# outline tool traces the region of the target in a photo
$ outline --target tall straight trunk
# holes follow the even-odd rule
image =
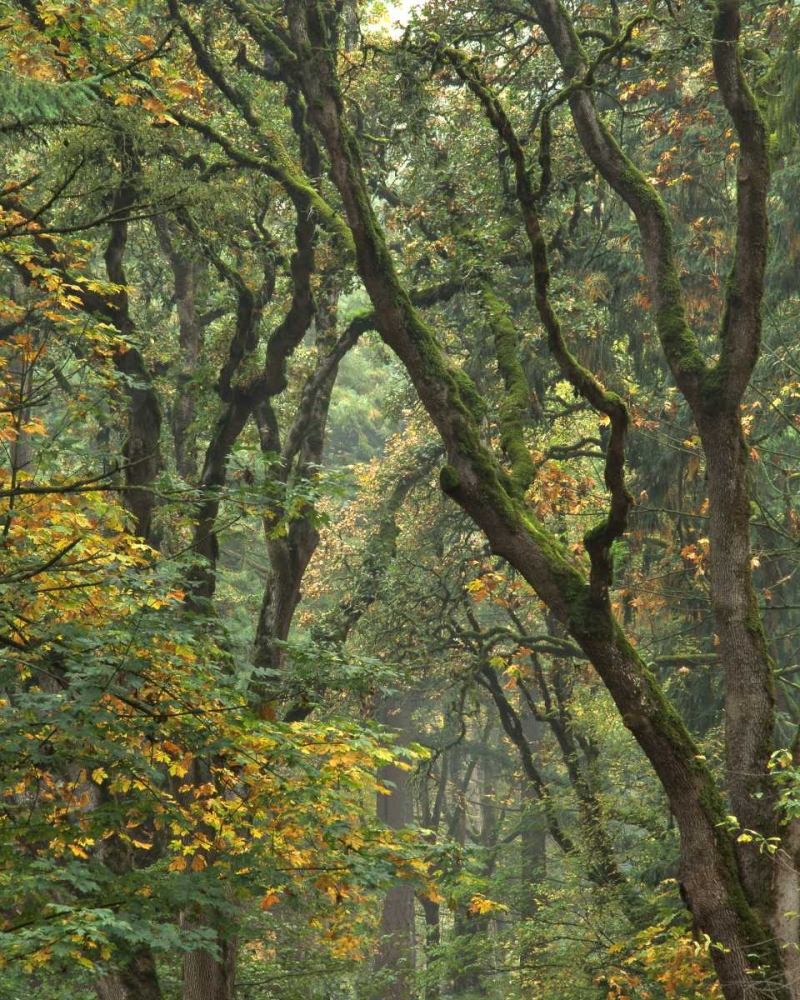
[[[379,988],[374,1000],[407,1000],[410,994],[410,979],[415,963],[415,894],[412,886],[402,881],[389,888],[384,899],[379,930],[379,947],[374,966]],[[410,772],[393,764],[387,764],[378,770],[378,779],[390,789],[390,795],[376,794],[377,818],[392,830],[401,830],[413,821],[413,801]],[[376,721],[395,731],[400,744],[408,740],[411,717],[409,696],[401,694],[384,700],[376,715]]]
[[[531,917],[539,910],[534,889],[545,875],[547,863],[547,826],[541,813],[540,800],[522,771],[519,782],[521,810],[520,823],[520,873],[521,879],[520,912],[525,920]],[[524,699],[520,699],[519,711],[524,735],[533,756],[537,759],[541,752],[547,727],[532,714]]]
[[[480,802],[481,827],[480,832],[480,844],[485,850],[482,874],[490,875],[495,863],[494,850],[497,831],[496,814],[488,780],[486,757],[475,758],[464,767],[465,755],[456,751],[451,754],[452,782],[457,791],[453,798],[450,828],[454,840],[464,847],[467,841],[468,798],[475,793],[475,772],[478,772],[481,787]],[[467,902],[460,902],[455,908],[453,915],[453,940],[456,964],[449,995],[457,998],[462,996],[477,997],[486,995],[487,991],[482,971],[483,962],[487,954],[486,940],[490,927],[490,916],[473,910]],[[482,745],[487,745],[492,721],[483,731]]]
[[[236,937],[218,935],[216,943],[220,953],[219,958],[207,951],[199,949],[186,954],[183,964],[183,1000],[236,1000],[235,979],[238,949]]]
[[[134,533],[157,548],[158,540],[154,532],[153,519],[155,508],[154,482],[162,468],[160,440],[162,417],[160,404],[143,356],[131,342],[135,338],[136,328],[130,310],[124,261],[128,239],[127,213],[135,202],[136,194],[131,174],[124,179],[114,196],[114,212],[118,219],[111,224],[111,235],[105,251],[104,258],[108,280],[120,287],[103,310],[109,314],[124,342],[115,352],[114,359],[118,371],[123,375],[128,404],[126,436],[124,448],[126,490],[123,500],[135,521]],[[135,173],[137,168],[134,156],[125,148],[121,153],[126,169]],[[121,146],[126,147],[125,139],[120,139]]]
[[[711,599],[715,631],[719,638],[719,656],[726,673],[725,712],[727,784],[732,810],[742,828],[758,832],[763,837],[775,836],[777,829],[775,785],[765,780],[773,742],[775,699],[772,663],[751,577],[749,454],[742,433],[738,410],[700,416],[699,429],[706,456],[709,520]],[[738,850],[743,882],[750,900],[768,920],[773,907],[772,880],[773,861],[769,853],[752,847]]]
[[[153,523],[155,504],[154,482],[161,469],[160,435],[162,418],[160,403],[143,356],[131,343],[136,334],[136,328],[130,309],[124,263],[128,240],[128,213],[136,198],[132,178],[137,169],[135,158],[126,147],[122,154],[126,175],[114,196],[114,209],[119,218],[111,224],[111,235],[105,250],[104,259],[108,279],[120,287],[109,302],[104,306],[125,343],[115,351],[114,359],[117,369],[125,378],[124,384],[128,405],[126,436],[124,446],[126,491],[124,501],[134,520],[134,533],[156,548],[159,542]],[[161,992],[154,955],[147,944],[121,954],[118,967],[100,980],[95,986],[101,1000],[160,1000]],[[130,850],[117,846],[113,837],[104,853],[104,861],[114,870],[121,872],[131,869],[135,861]]]
[[[521,920],[527,923],[534,921],[538,910],[537,891],[546,874],[547,858],[546,825],[542,816],[538,798],[533,787],[522,771],[520,783],[520,878],[519,911]],[[522,699],[520,706],[520,713],[524,735],[533,755],[538,756],[545,733],[545,724],[535,719]],[[526,966],[530,961],[530,945],[524,944],[520,956],[520,1000],[537,1000],[535,977],[529,974]]]
[[[197,436],[195,427],[196,411],[196,394],[192,387],[203,346],[206,323],[199,310],[198,301],[202,294],[207,265],[204,261],[192,258],[181,252],[177,240],[177,236],[166,217],[156,217],[154,224],[159,243],[172,271],[178,320],[178,335],[181,354],[178,364],[175,398],[172,404],[170,418],[177,470],[188,482],[195,482],[198,474]]]
[[[441,991],[441,979],[439,973],[439,960],[438,949],[441,942],[441,910],[439,901],[420,893],[418,898],[423,910],[425,925],[424,952],[425,974],[422,984],[423,1000],[437,1000]],[[429,785],[432,774],[428,771],[427,780],[420,781],[419,812],[419,821],[422,827],[430,831],[428,838],[431,843],[435,843],[445,803],[448,779],[448,751],[443,749],[439,756],[440,773],[436,782],[433,802],[431,802]],[[435,864],[430,871],[432,877],[435,872]]]

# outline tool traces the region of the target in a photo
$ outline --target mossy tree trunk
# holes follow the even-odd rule
[[[624,408],[583,370],[572,371],[586,397],[612,420],[612,441],[605,472],[613,500],[608,520],[586,537],[594,571],[588,580],[557,540],[526,510],[518,485],[483,444],[478,426],[485,407],[471,383],[448,363],[400,283],[373,209],[362,171],[358,144],[347,123],[324,18],[317,0],[291,0],[287,5],[294,57],[292,68],[306,97],[310,116],[323,136],[354,243],[358,269],[374,307],[377,329],[403,362],[447,449],[449,461],[442,474],[442,486],[485,532],[493,551],[507,559],[526,579],[578,643],[603,679],[624,721],[648,757],[664,787],[681,831],[681,878],[697,924],[718,947],[711,948],[726,1000],[749,1000],[790,996],[777,949],[752,897],[732,838],[725,828],[726,806],[698,750],[671,704],[615,620],[609,603],[610,544],[624,526],[624,492],[620,464],[625,425]],[[640,197],[634,209],[643,229],[648,270],[665,292],[655,299],[663,341],[682,349],[679,368],[699,388],[699,349],[685,349],[685,326],[668,222],[662,203],[600,126],[588,89],[577,86],[569,101],[583,142],[602,156],[610,149],[620,156],[621,180]],[[575,50],[564,47],[578,41],[562,6],[544,1],[534,5],[555,49],[574,74],[581,69]],[[765,719],[754,720],[763,733]],[[735,59],[735,42],[728,45]]]
[[[740,0],[718,0],[709,41],[717,85],[740,144],[734,254],[719,330],[719,359],[712,363],[703,358],[697,337],[687,325],[668,211],[660,196],[615,141],[596,112],[590,88],[590,64],[567,13],[560,0],[533,0],[533,4],[571,87],[569,103],[580,140],[594,165],[634,212],[641,234],[643,252],[661,345],[676,382],[691,408],[705,453],[709,503],[709,521],[711,602],[721,662],[726,674],[726,783],[731,809],[741,827],[768,838],[778,833],[774,789],[766,769],[773,746],[774,708],[773,667],[751,578],[749,457],[739,416],[741,404],[759,354],[767,245],[767,197],[770,173],[766,127],[739,60]],[[735,843],[735,851],[743,893],[766,929],[775,922],[773,880],[786,866],[787,856],[781,851],[775,858],[760,849],[756,838]],[[788,940],[778,941],[786,958],[797,951],[796,927]],[[800,986],[793,985],[792,994],[800,996]]]

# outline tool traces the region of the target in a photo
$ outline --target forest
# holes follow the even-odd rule
[[[800,0],[0,0],[0,1000],[800,1000],[800,340],[800,132]]]

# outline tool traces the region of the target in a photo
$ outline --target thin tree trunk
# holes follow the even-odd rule
[[[166,217],[159,216],[153,221],[159,243],[172,271],[179,327],[178,331],[181,354],[176,381],[176,390],[170,417],[177,471],[189,482],[195,482],[198,474],[197,438],[195,425],[196,413],[196,394],[192,387],[203,346],[205,326],[198,309],[198,299],[201,294],[204,276],[207,269],[205,262],[191,258],[180,252],[176,243],[176,235]]]
[[[526,924],[534,922],[538,910],[537,889],[545,877],[547,861],[546,844],[546,825],[541,814],[539,799],[523,770],[520,782],[521,825],[520,834],[520,880],[519,908],[521,920]],[[545,724],[536,720],[528,709],[523,700],[520,704],[520,713],[524,735],[533,755],[538,757],[545,731]],[[535,977],[530,975],[524,966],[530,961],[531,947],[524,943],[520,956],[520,1000],[537,1000]],[[523,943],[526,936],[523,931]]]
[[[374,967],[380,989],[374,996],[376,1000],[407,1000],[410,995],[410,977],[413,973],[415,962],[415,927],[414,888],[406,883],[401,882],[389,888],[384,899],[379,930],[379,948]],[[389,795],[377,794],[376,806],[378,819],[392,830],[401,830],[413,821],[413,798],[411,792],[410,772],[393,764],[388,764],[378,770],[378,781],[386,783],[391,790]],[[407,696],[399,695],[385,701],[377,713],[377,721],[396,731],[401,744],[408,738],[410,722],[410,704]]]

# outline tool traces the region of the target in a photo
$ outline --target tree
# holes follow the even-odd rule
[[[719,945],[713,957],[728,997],[774,995],[774,977],[784,976],[784,994],[790,989],[792,944],[780,917],[770,914],[765,871],[773,862],[753,842],[737,843],[724,832],[725,812],[721,798],[687,731],[614,619],[607,594],[612,578],[611,545],[624,532],[630,499],[624,485],[623,447],[628,418],[620,398],[606,391],[568,352],[549,302],[547,261],[524,153],[502,109],[478,73],[451,52],[444,52],[475,93],[515,161],[517,188],[534,257],[539,311],[565,376],[612,425],[605,474],[612,501],[608,517],[585,537],[592,568],[587,581],[559,545],[519,503],[532,474],[516,416],[525,402],[515,361],[514,328],[499,317],[498,359],[506,384],[505,437],[511,472],[506,473],[482,442],[478,426],[482,405],[471,384],[448,363],[402,288],[369,198],[357,142],[347,121],[323,12],[318,4],[297,2],[287,8],[294,71],[328,150],[332,171],[353,236],[359,273],[375,307],[378,329],[404,363],[446,446],[450,463],[442,474],[442,486],[485,530],[493,550],[514,564],[568,629],[602,676],[623,716],[659,775],[682,832],[682,885],[699,926]],[[708,367],[686,322],[667,209],[597,116],[590,88],[595,67],[586,55],[564,7],[543,1],[533,7],[567,75],[565,98],[588,155],[637,216],[658,332],[675,380],[690,403],[707,444],[716,623],[728,659],[729,794],[746,827],[772,837],[776,822],[767,768],[772,722],[771,665],[750,585],[749,510],[738,407],[757,358],[766,246],[766,197],[769,175],[765,128],[740,65],[740,5],[721,3],[710,35],[717,82],[741,143],[737,251],[722,324],[720,360]],[[600,57],[605,60],[623,46],[639,19],[634,19]],[[783,946],[782,954],[771,940],[770,919]]]
[[[3,100],[1,136],[10,179],[0,192],[0,346],[4,375],[1,533],[9,564],[0,578],[9,741],[4,829],[25,852],[23,888],[6,885],[13,957],[33,966],[60,962],[80,988],[133,998],[205,991],[227,1000],[243,983],[267,995],[283,974],[305,1000],[328,988],[297,970],[329,961],[341,989],[364,992],[354,956],[402,965],[377,919],[384,891],[403,896],[403,937],[413,938],[412,874],[429,931],[418,974],[396,977],[397,990],[499,997],[510,989],[627,994],[711,990],[705,952],[727,998],[797,996],[797,846],[795,667],[798,514],[793,496],[798,387],[792,341],[797,314],[796,58],[797,7],[722,0],[702,5],[426,3],[393,35],[377,5],[295,0],[264,7],[241,0],[71,8],[43,1],[13,5],[4,38],[15,80]],[[395,766],[360,719],[406,703],[401,742],[422,738],[432,755],[415,781],[400,767],[383,828],[370,817],[371,769]],[[569,984],[557,980],[572,917],[580,924]],[[692,922],[698,961],[672,891],[657,887],[675,873]],[[439,483],[450,507],[431,493],[430,469],[445,453]],[[408,825],[412,797],[424,833]],[[367,469],[330,467],[366,458]]]

